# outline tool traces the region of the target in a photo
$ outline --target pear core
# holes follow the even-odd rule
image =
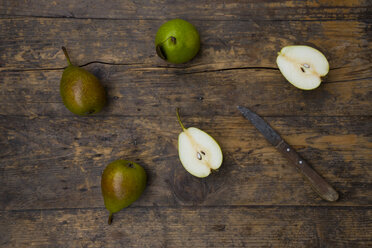
[[[321,83],[321,77],[326,76],[329,70],[329,64],[325,56],[321,52],[314,48],[308,46],[298,45],[296,46],[287,46],[281,49],[279,53],[276,61],[279,69],[285,78],[292,84],[296,87],[305,90],[311,90],[317,88]]]
[[[178,141],[178,145],[179,157],[182,164],[185,169],[191,174],[197,177],[205,177],[209,175],[212,171],[216,170],[222,165],[223,157],[221,149],[217,142],[207,133],[195,127],[185,128],[182,123],[179,116],[178,109],[177,111],[177,117],[180,125],[183,131],[179,134]]]

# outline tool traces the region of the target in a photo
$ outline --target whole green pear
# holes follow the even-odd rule
[[[146,186],[146,180],[147,178],[145,170],[139,165],[133,162],[125,160],[117,160],[112,162],[104,169],[101,180],[101,188],[105,206],[110,213],[109,215],[108,224],[111,224],[113,216],[113,214],[130,205],[140,197],[144,190]]]
[[[200,39],[199,34],[195,26],[188,22],[184,20],[180,19],[174,19],[165,23],[158,29],[155,40],[156,51],[159,57],[169,62],[178,64],[179,63],[184,63],[192,59],[198,52],[200,48]]]
[[[101,84],[96,76],[84,69],[74,65],[73,66],[71,62],[65,47],[61,47],[66,57],[68,65],[63,72],[60,84],[60,92],[64,105],[73,113],[80,115],[87,115],[96,113],[100,111],[104,106],[106,102],[106,93],[104,88]]]

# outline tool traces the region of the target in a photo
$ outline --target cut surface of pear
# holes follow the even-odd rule
[[[221,165],[223,160],[223,156],[221,148],[218,144],[210,135],[203,131],[195,127],[185,128],[182,123],[179,116],[178,109],[177,112],[177,117],[183,131],[179,134],[178,141],[178,145],[179,157],[181,162],[183,166],[188,172],[194,176],[202,178],[208,176],[213,170],[217,170]]]
[[[294,46],[287,46],[283,48],[279,53],[276,61],[279,69],[285,78],[292,84],[296,87],[305,90],[309,90],[317,88],[321,83],[321,77],[326,76],[329,70],[329,64],[325,56],[321,52],[314,48],[308,46],[300,45]]]

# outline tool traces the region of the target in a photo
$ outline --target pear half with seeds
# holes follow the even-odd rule
[[[307,90],[311,90],[317,88],[321,83],[321,77],[326,76],[329,70],[329,64],[325,56],[318,50],[314,48],[308,46],[300,45],[294,46],[287,46],[283,48],[279,53],[276,61],[280,71],[283,75],[291,84],[300,89]]]
[[[218,144],[210,135],[203,131],[195,127],[185,128],[180,119],[178,108],[176,111],[177,115],[178,121],[183,131],[179,134],[178,141],[178,147],[179,157],[182,164],[185,169],[191,174],[196,177],[202,178],[207,176],[213,171],[217,170],[221,165],[223,160],[223,156],[221,148]]]

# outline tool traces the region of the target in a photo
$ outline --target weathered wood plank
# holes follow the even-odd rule
[[[60,1],[46,1],[48,0],[37,1],[11,0],[13,1],[0,1],[0,15],[61,17],[82,18],[106,18],[129,19],[147,19],[182,18],[209,20],[264,20],[304,20],[357,19],[370,18],[370,5],[367,0],[346,0],[330,1],[326,0],[318,1],[311,0],[303,1],[262,1],[248,0],[236,2],[206,1],[193,0],[187,2],[187,8],[183,1],[160,0],[143,2],[133,1],[126,1],[105,0],[94,1],[88,0],[76,2],[72,0]]]
[[[299,90],[286,81],[278,70],[252,69],[219,71],[184,74],[185,70],[181,69],[147,68],[127,66],[114,66],[98,64],[90,64],[87,69],[100,77],[102,82],[107,88],[109,104],[98,116],[173,116],[175,107],[182,107],[186,112],[196,116],[231,116],[238,115],[236,105],[245,105],[254,108],[262,116],[290,116],[294,115],[311,116],[319,116],[372,115],[372,80],[367,78],[371,76],[372,70],[367,66],[353,73],[351,68],[332,70],[326,80],[318,89],[311,91],[303,91]],[[62,71],[45,71],[13,72],[0,72],[0,115],[18,115],[34,117],[39,116],[74,116],[63,105],[59,92],[59,84]]]
[[[17,70],[45,68],[60,68],[67,65],[61,48],[62,44],[67,47],[73,61],[79,64],[83,64],[94,61],[101,61],[109,63],[130,64],[140,64],[144,67],[166,66],[167,64],[157,57],[154,46],[154,40],[157,29],[164,22],[159,20],[89,20],[37,18],[24,18],[16,19],[0,19],[1,32],[0,37],[0,64],[1,70]],[[276,58],[277,54],[283,46],[297,44],[306,44],[310,43],[322,50],[329,60],[331,68],[353,68],[352,73],[356,73],[367,66],[371,70],[372,30],[372,23],[358,21],[288,22],[266,21],[253,21],[247,22],[237,20],[233,21],[221,21],[215,22],[193,21],[201,36],[202,47],[200,52],[193,61],[185,65],[178,65],[182,68],[199,66],[205,69],[216,69],[250,67],[265,67],[276,68]]]
[[[297,247],[372,247],[372,198],[371,192],[372,108],[372,37],[371,6],[369,1],[258,1],[248,0],[237,3],[192,1],[187,3],[174,1],[148,1],[144,4],[137,1],[45,1],[0,1],[0,247]],[[74,116],[65,109],[59,97],[59,81],[65,61],[60,48],[67,45],[73,61],[80,65],[91,63],[86,68],[99,76],[108,90],[109,104],[100,115],[84,118]],[[113,226],[106,226],[107,216],[100,193],[100,175],[105,165],[118,157],[135,160],[144,166],[149,175],[148,187],[142,197],[128,209],[117,214]],[[341,199],[335,203],[323,202],[289,164],[235,109],[238,104],[247,105],[265,117],[303,157],[341,193]],[[224,152],[224,163],[220,171],[205,179],[195,179],[182,168],[177,155],[177,136],[180,131],[173,112],[176,106],[180,107],[186,125],[200,127],[218,140]],[[285,81],[276,68],[275,55],[284,45],[311,43],[327,54],[332,70],[322,86],[311,92],[299,91]],[[200,31],[203,45],[200,54],[188,64],[175,66],[167,64],[156,57],[153,42],[156,31],[163,21],[177,17],[191,20]]]
[[[102,209],[78,210],[32,211],[22,212],[0,212],[0,246],[6,247],[142,247],[287,247],[372,247],[372,240],[370,235],[372,231],[372,209],[354,208],[302,208],[294,207],[280,208],[264,207],[254,208],[244,207],[230,208],[226,207],[196,208],[185,207],[179,208],[138,208],[132,207],[116,214],[114,221],[111,226],[107,225],[107,212]]]
[[[56,118],[46,117],[31,119],[20,117],[0,117],[0,169],[0,209],[12,210],[21,209],[78,208],[103,206],[100,189],[100,180],[101,172],[108,163],[119,158],[135,160],[144,166],[149,175],[149,183],[144,195],[135,205],[139,206],[214,205],[328,205],[329,203],[321,200],[288,162],[255,129],[251,124],[238,114],[231,117],[213,116],[184,118],[184,125],[199,127],[212,135],[220,144],[224,152],[224,163],[220,171],[205,179],[197,179],[187,173],[179,162],[177,150],[177,139],[180,129],[175,116],[129,117]],[[372,200],[370,192],[371,186],[371,117],[265,117],[302,156],[340,192],[341,200],[330,205],[349,206],[372,206]]]

